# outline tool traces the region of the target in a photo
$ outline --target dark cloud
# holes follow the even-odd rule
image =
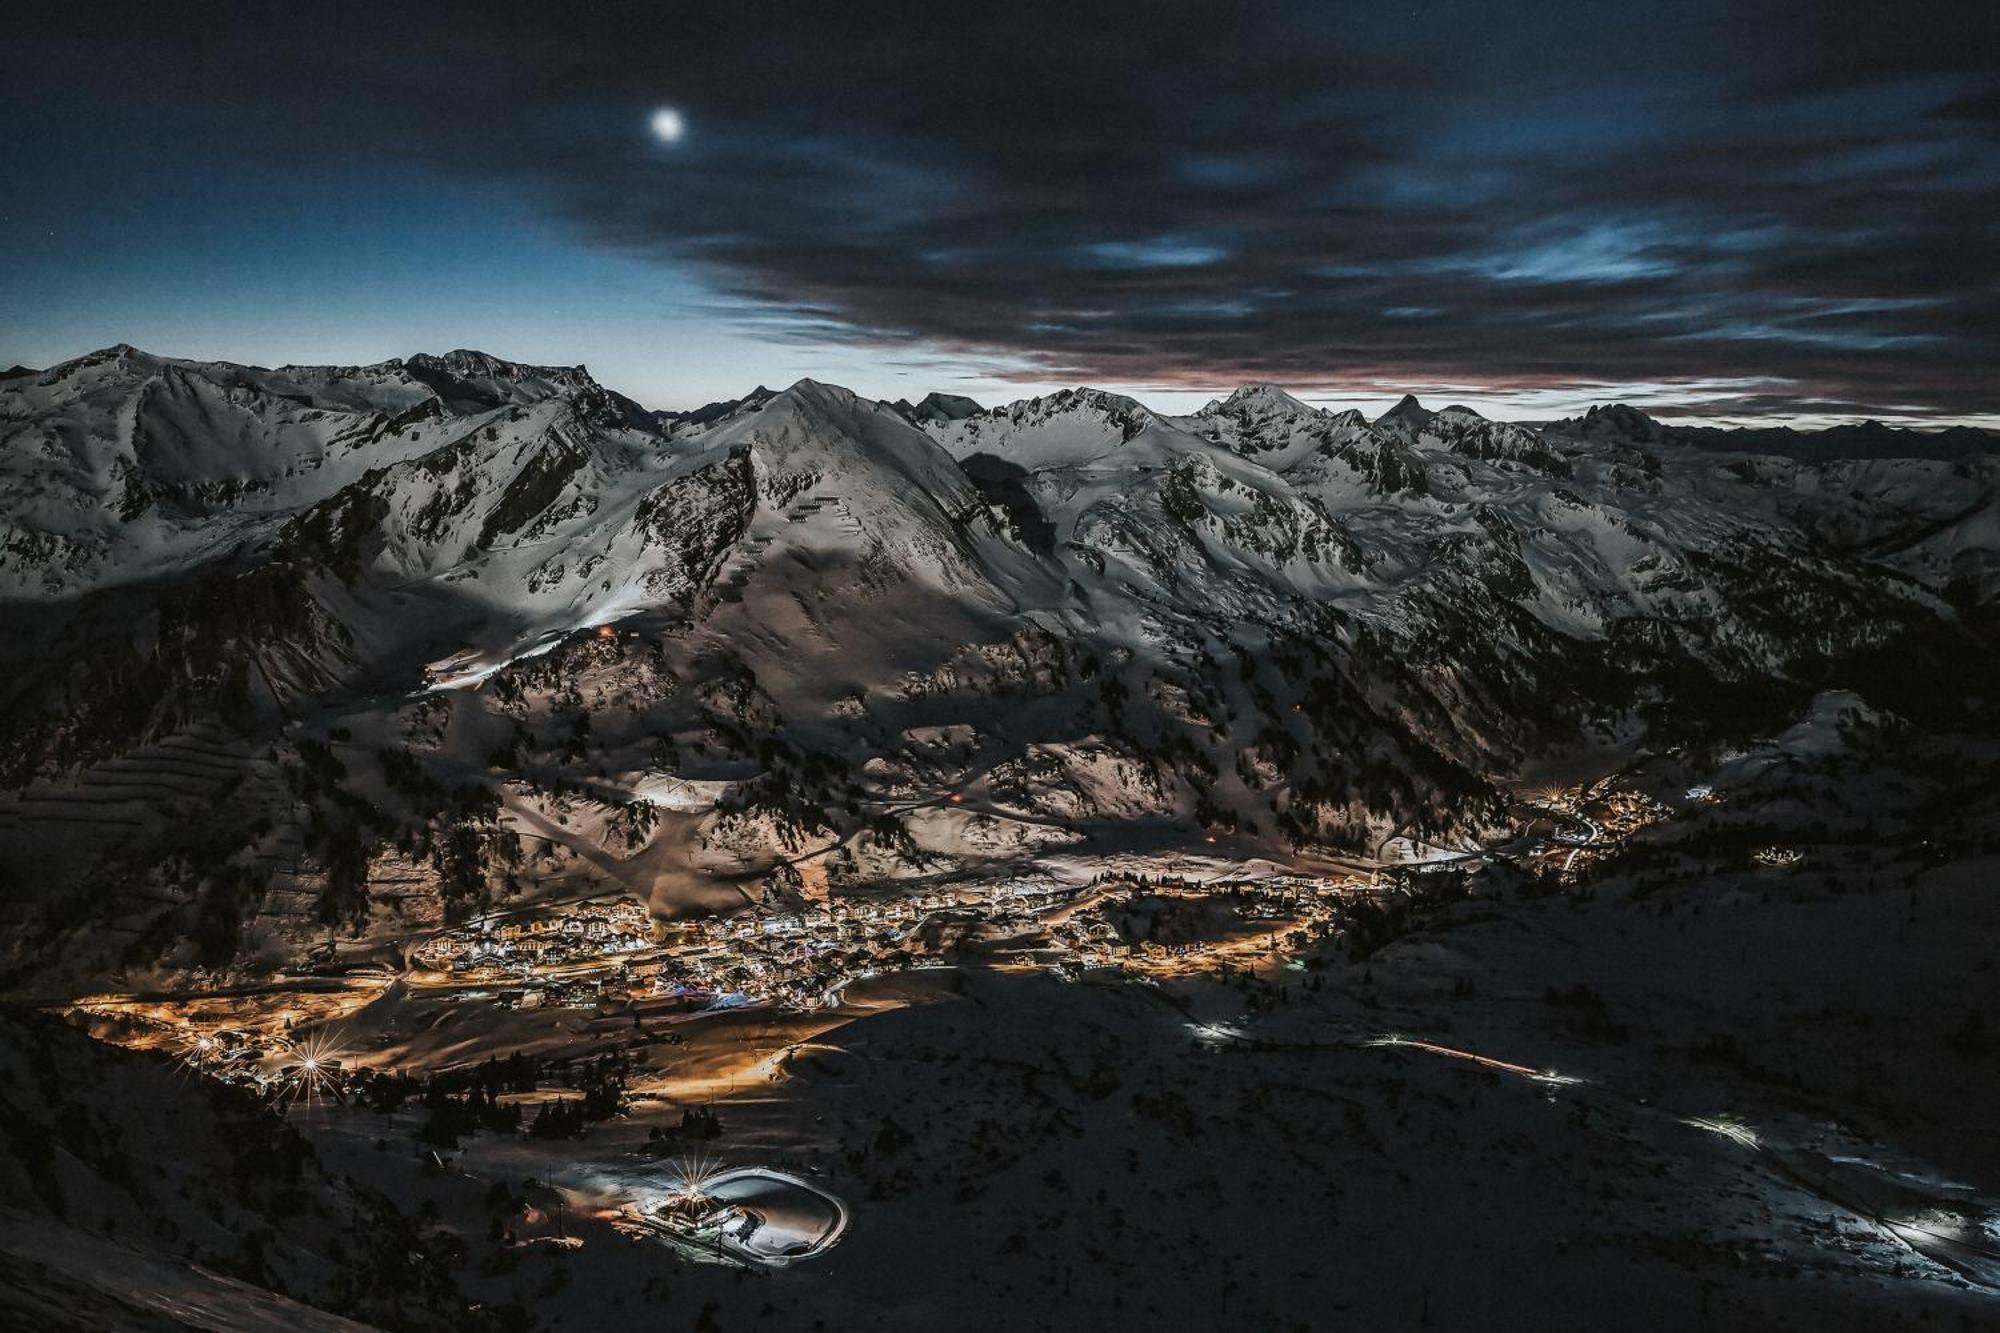
[[[214,134],[217,151],[277,160],[392,160],[519,186],[595,243],[703,269],[730,315],[798,340],[926,345],[1016,367],[1021,377],[1208,386],[1265,377],[1326,386],[1448,382],[1502,389],[1586,383],[1741,384],[1746,405],[1960,416],[1993,410],[2000,351],[2000,151],[1994,135],[2000,7],[1982,4],[1443,5],[1072,3],[955,6],[932,3],[246,8],[198,25],[170,6],[86,25],[67,8],[16,35],[27,87],[135,132]],[[644,134],[646,113],[666,102],[686,113],[687,138],[669,149]]]

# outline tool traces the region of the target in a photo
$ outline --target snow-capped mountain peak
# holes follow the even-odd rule
[[[1241,386],[1222,399],[1213,400],[1204,406],[1197,415],[1208,416],[1223,414],[1263,417],[1317,414],[1321,411],[1306,404],[1278,385],[1263,383]]]
[[[977,414],[985,410],[974,400],[965,396],[932,392],[913,405],[905,399],[898,399],[891,407],[915,424],[944,423],[960,420]]]
[[[567,690],[580,639],[667,682],[599,734],[568,730],[560,753],[616,772],[657,762],[732,783],[773,763],[772,737],[872,764],[916,789],[906,732],[948,728],[1002,776],[1081,746],[1141,767],[1110,784],[1161,818],[1242,819],[1311,844],[1327,828],[1358,838],[1375,818],[1466,818],[1472,794],[1528,747],[1572,739],[1586,717],[1624,718],[1651,679],[1783,682],[1910,637],[2000,593],[1995,464],[1979,459],[1794,460],[1721,456],[1699,446],[1602,447],[1408,399],[1375,425],[1254,385],[1179,419],[1098,390],[1069,390],[984,411],[933,397],[922,412],[810,379],[687,414],[646,413],[576,369],[528,367],[467,351],[363,367],[243,367],[110,350],[0,387],[0,614],[22,644],[0,732],[0,767],[18,783],[70,772],[204,716],[251,730],[436,688],[460,692],[485,754],[514,734],[537,661]]]
[[[1602,443],[1652,443],[1663,437],[1660,423],[1638,408],[1622,403],[1591,406],[1581,418],[1565,419],[1552,424],[1550,430],[1575,438]]]
[[[1406,394],[1397,404],[1372,423],[1377,432],[1408,442],[1413,442],[1436,414],[1424,408],[1415,394]]]
[[[1276,385],[1264,384],[1243,386],[1223,399],[1214,400],[1177,424],[1193,433],[1280,472],[1309,455],[1347,442],[1366,430],[1366,420],[1352,410],[1336,413],[1307,404]]]

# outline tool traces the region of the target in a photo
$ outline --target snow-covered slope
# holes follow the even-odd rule
[[[60,869],[16,896],[16,909],[63,937],[44,904],[96,876],[113,887],[84,894],[148,958],[190,931],[165,917],[263,915],[279,935],[364,916],[385,866],[454,909],[535,878],[507,859],[530,834],[663,906],[708,901],[702,875],[838,874],[810,848],[893,849],[891,877],[980,873],[1047,839],[1226,836],[1276,858],[1360,852],[1396,829],[1470,831],[1499,810],[1497,783],[1531,754],[1637,736],[1698,736],[1753,727],[1829,684],[1897,694],[1895,708],[1976,688],[2000,547],[1991,460],[1875,459],[1808,464],[1591,429],[1547,434],[1408,399],[1376,424],[1252,386],[1181,419],[1087,388],[981,411],[966,399],[883,405],[811,380],[681,415],[648,413],[572,369],[520,366],[468,351],[362,367],[262,369],[167,360],[121,347],[0,384],[0,776],[0,848]],[[582,789],[609,803],[615,849],[565,830],[548,800]],[[701,813],[650,821],[625,811],[665,784],[712,793]],[[232,765],[243,769],[234,801],[204,806]],[[201,828],[214,834],[186,856],[162,848]],[[988,811],[935,808],[970,792]]]

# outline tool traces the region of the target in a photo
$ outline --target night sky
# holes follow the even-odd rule
[[[992,403],[1068,382],[1121,387],[1168,407],[1250,380],[1277,380],[1312,400],[1381,409],[1407,388],[1514,417],[1549,416],[1614,397],[1709,418],[1995,420],[2000,346],[2000,5],[1985,3],[1090,4],[423,4],[399,4],[46,5],[0,26],[0,99],[8,123],[0,219],[0,364],[44,365],[120,340],[165,354],[261,362],[357,362],[466,345],[526,361],[587,362],[603,381],[653,406],[685,406],[810,374],[884,397],[959,390]]]

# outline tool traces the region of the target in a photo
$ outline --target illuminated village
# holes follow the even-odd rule
[[[1544,791],[1522,805],[1522,823],[1485,849],[1455,850],[1404,844],[1390,866],[1317,875],[1288,872],[1232,873],[1226,860],[1128,858],[1077,884],[1054,879],[822,900],[775,894],[732,913],[656,922],[637,898],[616,895],[481,913],[465,923],[419,936],[405,949],[403,970],[332,968],[343,980],[333,992],[274,987],[268,1000],[174,1002],[88,996],[73,1007],[79,1015],[117,1020],[114,1036],[144,1046],[167,1044],[194,1071],[283,1100],[303,1094],[343,1096],[354,1052],[336,1052],[323,1034],[301,1046],[300,1033],[336,1031],[342,1018],[399,979],[413,998],[506,1011],[578,1011],[602,1015],[640,1008],[689,1020],[734,1011],[771,1010],[803,1014],[838,1010],[856,983],[967,966],[1038,971],[1059,979],[1163,980],[1280,971],[1336,940],[1357,920],[1448,872],[1460,875],[1485,863],[1511,862],[1563,884],[1668,811],[1658,800],[1615,783]],[[331,955],[321,949],[303,975],[326,972]]]
[[[379,1161],[413,1157],[421,1173],[494,1205],[492,1265],[571,1254],[603,1233],[677,1260],[676,1273],[822,1271],[888,1220],[879,1209],[908,1185],[906,1161],[927,1161],[947,1179],[988,1158],[1007,1161],[1014,1131],[987,1125],[977,1108],[1017,1080],[1031,1107],[1047,1096],[1042,1079],[1075,1084],[1077,1101],[1035,1132],[1044,1136],[1128,1082],[1131,1106],[1195,1133],[1201,1119],[1170,1090],[1212,1068],[1219,1098],[1242,1059],[1427,1061],[1528,1090],[1542,1104],[1690,1131],[1732,1150],[1768,1158],[1772,1111],[1698,1104],[1671,1115],[1624,1091],[1603,1064],[1633,1019],[1608,1016],[1600,986],[1536,979],[1529,1007],[1563,1018],[1597,1045],[1520,1044],[1501,1008],[1436,1010],[1481,993],[1440,922],[1496,922],[1495,948],[1518,948],[1509,921],[1542,900],[1582,908],[1607,884],[1627,884],[1629,910],[1654,920],[1653,894],[1675,852],[1721,858],[1768,888],[1810,884],[1805,831],[1776,819],[1797,781],[1775,747],[1727,768],[1728,781],[1686,784],[1640,774],[1525,787],[1485,838],[1440,846],[1405,832],[1381,842],[1378,857],[1307,869],[1233,859],[1213,840],[1199,854],[1127,852],[1006,878],[924,884],[850,883],[842,893],[765,884],[732,909],[656,918],[638,896],[594,884],[582,895],[487,908],[454,925],[313,945],[260,984],[83,996],[66,1008],[72,1022],[121,1045],[173,1054],[185,1076],[238,1089],[328,1147]],[[1120,1012],[1155,1044],[1135,1063],[1120,1046],[1072,1048],[1052,1073],[997,1060],[998,1085],[967,1093],[964,1124],[919,1121],[901,1106],[968,1077],[951,1040],[900,1041],[881,1022],[969,1010],[986,1025],[996,996],[1065,1013]],[[1992,1268],[1966,1212],[1885,1216],[1867,1236],[1979,1281]],[[1844,1178],[1801,1185],[1828,1207],[1861,1208]],[[1952,1039],[1977,1049],[1974,1024]]]
[[[1311,874],[1265,869],[1242,875],[1220,857],[1124,858],[1077,884],[1055,878],[821,899],[774,891],[734,912],[656,921],[634,896],[608,895],[480,913],[462,924],[419,935],[402,950],[403,968],[344,967],[323,947],[299,975],[333,973],[342,979],[332,992],[275,986],[267,999],[176,1002],[90,996],[73,1006],[77,1015],[116,1020],[115,1039],[176,1050],[191,1070],[283,1100],[302,1094],[342,1096],[351,1071],[325,1035],[397,980],[413,999],[523,1013],[577,1011],[599,1016],[642,1011],[686,1022],[732,1012],[822,1013],[839,1011],[855,984],[964,967],[1034,971],[1062,980],[1157,981],[1283,973],[1414,899],[1435,898],[1439,876],[1462,877],[1486,865],[1512,865],[1558,889],[1574,884],[1635,835],[1673,815],[1667,804],[1630,783],[1606,782],[1532,792],[1518,807],[1518,821],[1481,848],[1440,848],[1400,838],[1385,848],[1388,864]],[[1797,866],[1796,850],[1764,846],[1750,858],[1759,867]],[[1687,809],[1712,808],[1722,797],[1706,787],[1682,798]]]
[[[427,938],[410,951],[409,984],[423,989],[466,989],[502,1008],[595,1008],[644,998],[678,1000],[685,1011],[771,1005],[800,1010],[837,1006],[850,983],[906,970],[942,968],[966,960],[1042,967],[1064,977],[1101,967],[1127,974],[1200,970],[1222,960],[1251,957],[1330,932],[1339,902],[1369,889],[1365,878],[1322,879],[1288,875],[1252,880],[1111,873],[1086,886],[1022,885],[1001,890],[760,905],[733,914],[655,925],[635,899],[601,900],[482,917]],[[1141,898],[1183,910],[1134,915],[1130,905]],[[1204,924],[1189,925],[1194,907],[1207,908]]]

